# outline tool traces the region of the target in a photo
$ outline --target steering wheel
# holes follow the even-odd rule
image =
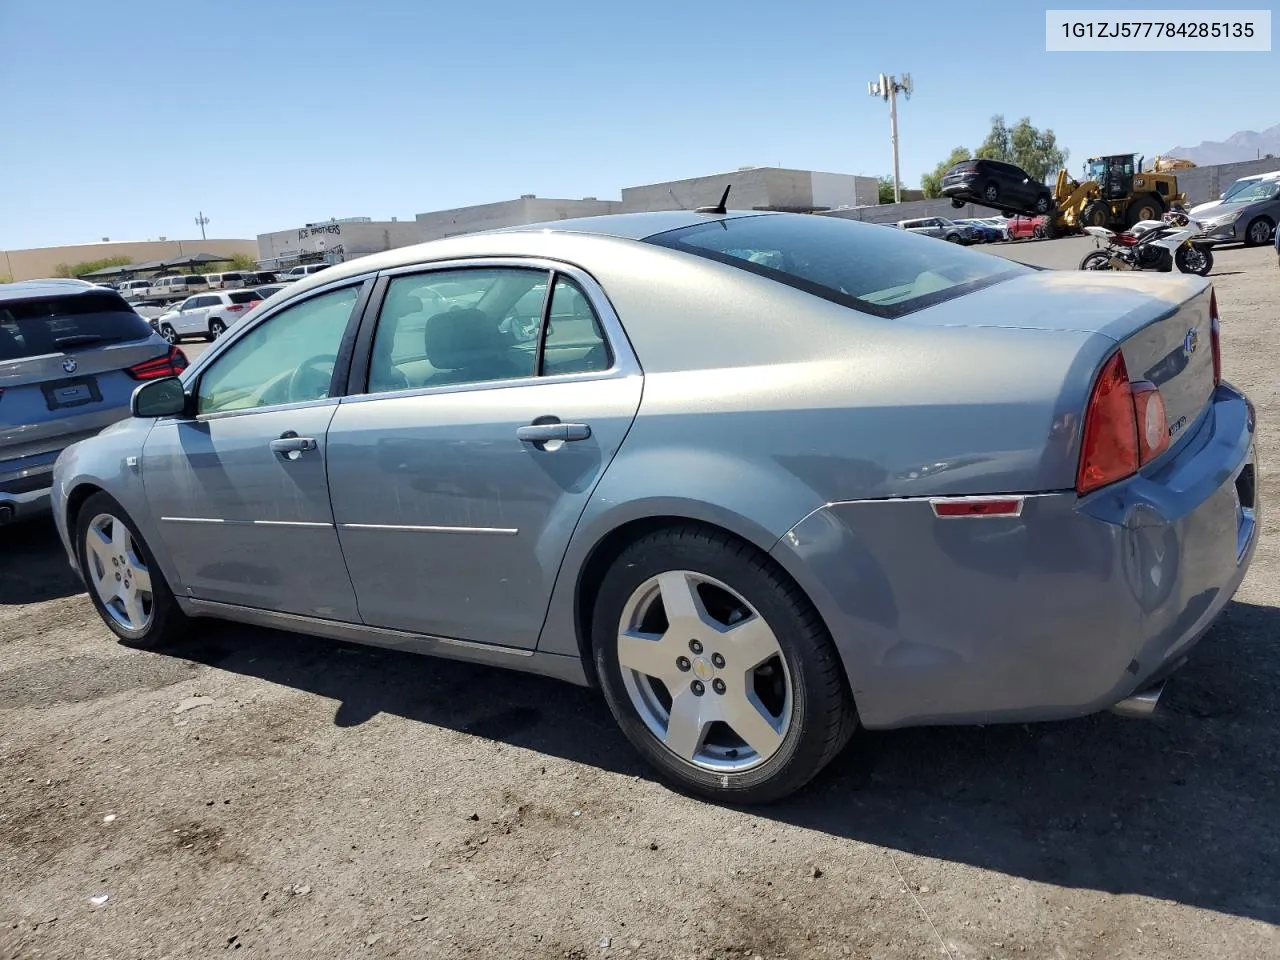
[[[337,358],[335,354],[319,354],[311,357],[301,363],[290,376],[287,388],[287,403],[299,402],[325,398],[328,394]]]

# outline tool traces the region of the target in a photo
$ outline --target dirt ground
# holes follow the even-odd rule
[[[65,563],[50,525],[38,523],[0,529],[0,958],[185,958],[232,954],[269,957],[774,958],[1272,958],[1280,957],[1280,541],[1272,511],[1255,562],[1236,601],[1170,684],[1159,717],[1147,723],[1106,714],[1068,723],[862,733],[803,796],[747,813],[675,796],[652,781],[593,693],[539,678],[241,627],[211,625],[176,656],[133,652],[113,644]],[[1272,249],[1218,251],[1226,377],[1250,391],[1259,409],[1264,501],[1276,504],[1280,365],[1280,271]],[[1011,257],[1074,267],[1080,240],[1001,247]]]

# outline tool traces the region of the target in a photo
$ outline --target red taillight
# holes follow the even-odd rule
[[[1220,385],[1222,380],[1221,365],[1220,330],[1220,323],[1215,291],[1211,291],[1210,310],[1210,332],[1213,366],[1214,388]]]
[[[126,373],[135,380],[150,380],[179,375],[189,364],[185,354],[176,347],[171,347],[167,355],[139,363],[126,369]]]
[[[1131,384],[1135,414],[1135,420],[1138,430],[1139,458],[1141,465],[1146,463],[1163,453],[1169,445],[1169,431],[1166,411],[1162,396],[1155,384],[1148,381],[1141,381]]]
[[[1133,393],[1121,351],[1117,351],[1104,366],[1095,383],[1085,414],[1080,458],[1076,484],[1077,493],[1081,495],[1134,474],[1139,466],[1138,424]]]
[[[228,312],[238,312],[247,308],[244,304],[233,304],[225,307],[224,309]]]
[[[1015,517],[1020,515],[1024,499],[1020,497],[962,497],[953,499],[936,499],[931,502],[934,515],[941,518],[986,517]]]

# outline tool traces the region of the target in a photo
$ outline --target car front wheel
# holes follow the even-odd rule
[[[766,555],[719,532],[693,525],[660,531],[636,541],[621,554],[603,578],[591,625],[596,666],[606,700],[625,735],[666,782],[679,789],[729,803],[763,803],[783,798],[802,788],[844,747],[856,726],[856,713],[840,659],[821,619],[801,590]]]
[[[178,606],[169,587],[140,534],[119,503],[108,494],[99,492],[86,499],[75,519],[75,541],[80,568],[93,605],[108,627],[126,645],[143,648],[155,648],[173,641],[185,631],[189,622]]]

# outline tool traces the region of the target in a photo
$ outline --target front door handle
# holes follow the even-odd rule
[[[283,435],[278,439],[270,441],[269,445],[272,452],[288,459],[297,459],[302,453],[316,450],[318,446],[317,442],[314,438],[300,437],[296,433],[290,432]]]
[[[544,443],[557,440],[564,441],[578,441],[590,438],[592,429],[586,424],[552,422],[525,425],[518,428],[516,434],[520,441],[530,443]]]

